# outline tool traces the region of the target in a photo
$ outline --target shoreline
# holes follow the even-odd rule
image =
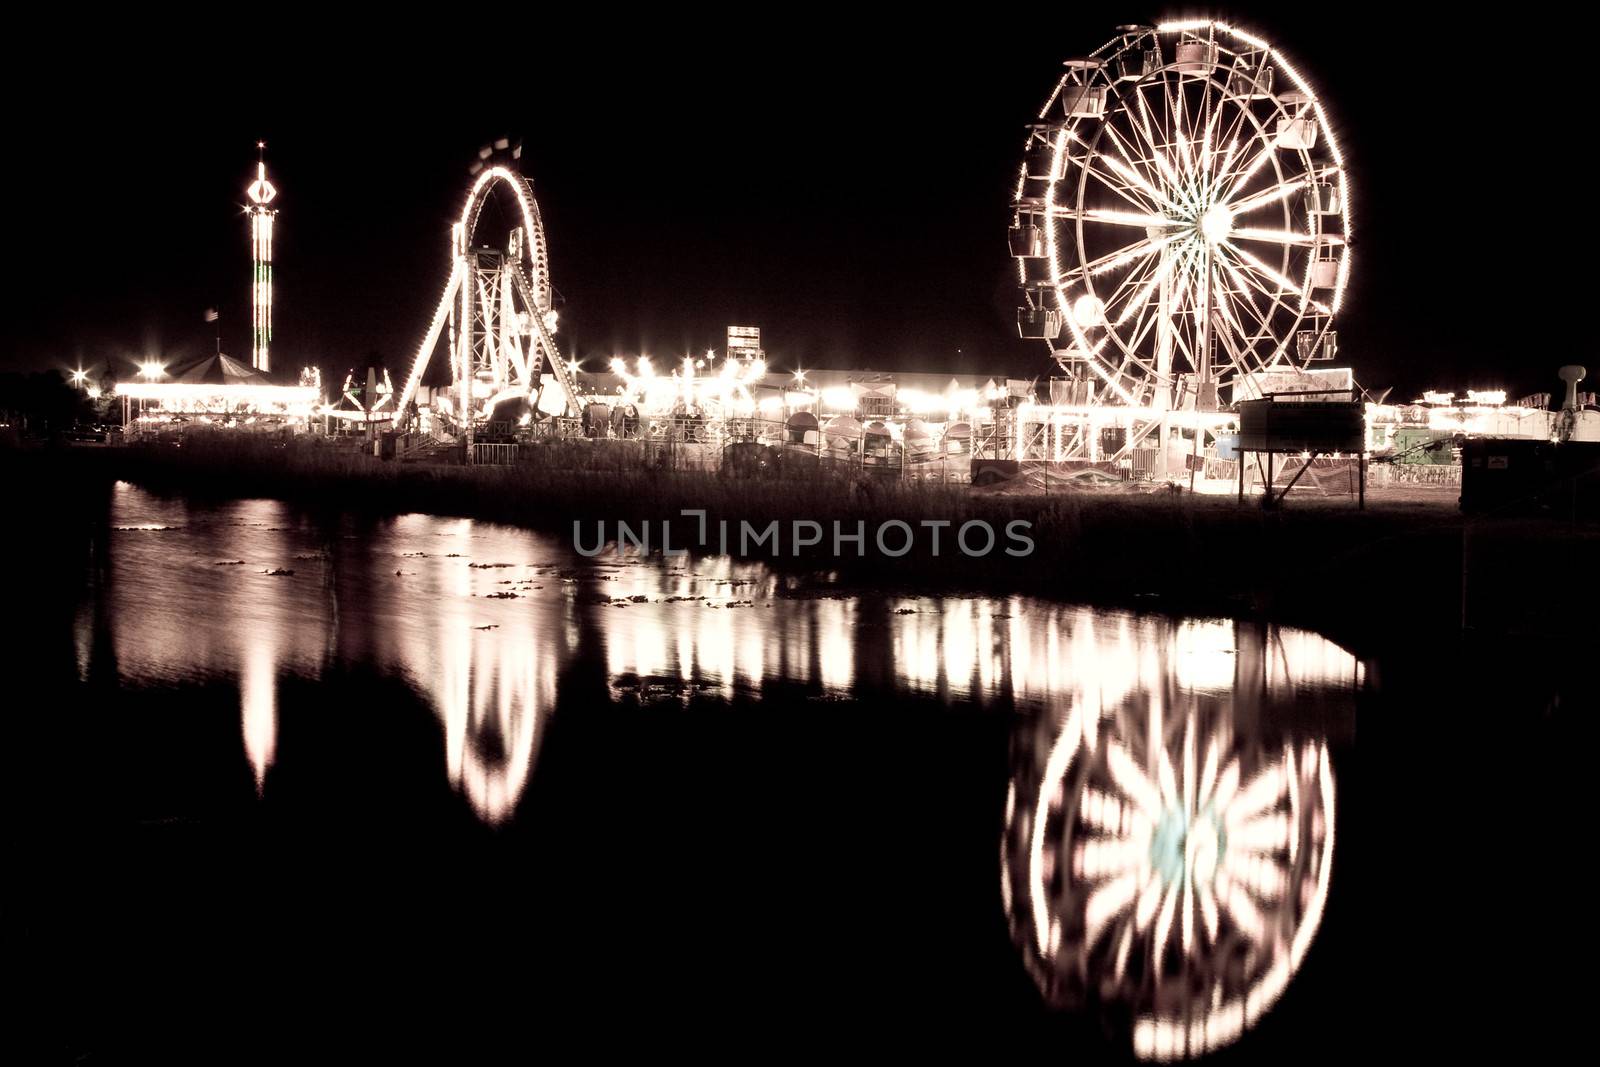
[[[796,555],[783,537],[781,554],[727,552],[783,574],[829,574],[833,588],[917,595],[1025,595],[1095,606],[1271,622],[1316,631],[1364,658],[1391,662],[1420,648],[1441,652],[1477,645],[1582,643],[1590,628],[1578,597],[1543,596],[1533,575],[1558,562],[1591,558],[1600,544],[1600,525],[1545,518],[1466,518],[1449,503],[1370,500],[1365,512],[1346,501],[1295,500],[1269,512],[1256,501],[1175,493],[1122,491],[1021,495],[970,488],[822,475],[794,480],[736,479],[703,472],[587,471],[530,464],[475,468],[402,464],[353,453],[229,439],[173,446],[10,454],[3,462],[13,483],[34,474],[60,489],[65,481],[129,481],[151,491],[197,499],[273,498],[312,510],[337,510],[384,516],[421,512],[491,521],[570,539],[578,521],[591,548],[593,523],[672,524],[672,548],[717,555],[716,523],[815,523],[869,531],[857,554],[834,555],[828,538]],[[920,536],[903,556],[879,552],[871,531],[886,523],[954,523],[988,521],[1002,540],[990,555],[933,554]],[[1033,553],[1007,556],[1004,528],[1026,522]],[[705,509],[711,545],[694,544],[694,520],[679,515],[685,509]]]

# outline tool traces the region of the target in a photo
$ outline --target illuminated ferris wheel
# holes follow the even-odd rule
[[[1219,386],[1239,383],[1256,372],[1331,359],[1336,350],[1333,322],[1348,284],[1351,229],[1347,170],[1319,98],[1305,79],[1266,41],[1221,22],[1199,21],[1127,27],[1087,58],[1071,60],[1031,128],[1017,186],[1010,240],[1026,302],[1017,315],[1020,335],[1049,342],[1055,360],[1094,402],[1146,407],[1217,406]]]
[[[489,165],[478,164],[459,219],[451,227],[451,272],[395,406],[396,418],[408,421],[410,405],[437,350],[445,340],[452,378],[448,393],[434,404],[471,443],[474,426],[493,420],[503,404],[525,402],[552,416],[575,411],[577,393],[570,366],[562,360],[554,335],[557,323],[544,228],[531,182],[512,164],[520,155],[520,145],[510,160],[496,160],[491,154],[508,146],[504,139],[480,153]],[[492,246],[480,227],[486,207],[497,190],[506,198],[512,222],[501,246]]]

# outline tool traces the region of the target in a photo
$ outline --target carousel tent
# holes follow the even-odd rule
[[[214,385],[251,385],[268,386],[274,384],[268,376],[225,354],[219,353],[213,356],[207,357],[174,374],[173,380],[179,384]]]
[[[272,420],[309,418],[320,401],[320,389],[314,385],[277,385],[271,377],[227,355],[218,353],[172,371],[169,376],[158,369],[153,373],[140,372],[136,379],[116,382],[116,395],[140,402],[138,422],[170,422],[169,416],[216,416],[231,419],[241,416],[254,423],[257,416]]]

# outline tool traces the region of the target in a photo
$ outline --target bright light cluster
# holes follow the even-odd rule
[[[305,418],[315,414],[321,399],[320,390],[309,386],[282,386],[255,384],[218,384],[148,381],[117,383],[115,394],[133,401],[154,402],[157,406],[155,410],[138,414],[140,421],[167,422],[174,415],[254,416],[259,415]]]
[[[638,356],[631,367],[623,357],[613,357],[608,368],[623,380],[620,401],[650,415],[694,415],[751,417],[759,410],[773,411],[783,405],[783,397],[776,392],[758,399],[753,390],[767,374],[764,360],[725,359],[717,363],[708,352],[707,358],[684,357],[675,369],[660,373],[646,354]]]

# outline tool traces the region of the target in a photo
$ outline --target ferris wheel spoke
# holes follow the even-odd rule
[[[1169,754],[1163,746],[1157,767],[1158,773],[1158,781],[1164,806],[1170,809],[1179,807],[1179,790],[1176,773]]]
[[[1195,172],[1194,144],[1195,138],[1194,118],[1189,115],[1189,95],[1181,75],[1171,75],[1170,81],[1178,117],[1172,125],[1182,162],[1181,171],[1185,171],[1192,178]]]
[[[1236,826],[1229,832],[1229,848],[1251,853],[1273,854],[1288,847],[1290,838],[1290,819],[1280,811],[1271,811],[1255,815]]]
[[[1146,306],[1155,289],[1171,272],[1178,257],[1170,254],[1162,258],[1158,267],[1149,279],[1144,281],[1139,289],[1132,292],[1121,313],[1113,324],[1120,327],[1140,308]],[[1106,310],[1108,315],[1113,311],[1115,303],[1114,299],[1107,302]]]
[[[1227,358],[1220,363],[1213,359],[1213,371],[1230,368],[1239,373],[1245,373],[1247,369],[1246,359],[1253,350],[1253,346],[1247,346],[1242,352],[1238,340],[1234,334],[1228,331],[1225,316],[1219,311],[1212,316],[1213,328],[1219,345]]]
[[[1154,186],[1145,175],[1139,173],[1125,144],[1113,125],[1107,124],[1105,130],[1110,136],[1122,159],[1121,163],[1108,156],[1101,157],[1109,168],[1145,193],[1154,209],[1177,210],[1177,205],[1168,197]]]
[[[1228,139],[1226,134],[1219,137],[1218,132],[1225,108],[1226,98],[1218,98],[1218,87],[1214,81],[1208,80],[1206,88],[1208,116],[1202,140],[1203,176],[1208,189],[1214,188],[1215,171],[1213,167],[1218,146]]]
[[[1158,788],[1145,774],[1121,745],[1111,742],[1107,750],[1107,764],[1113,781],[1118,787],[1139,809],[1152,822],[1158,821],[1163,810]]]
[[[1125,273],[1112,290],[1102,301],[1102,313],[1108,316],[1125,294],[1131,293],[1147,273],[1151,272],[1153,265],[1160,261],[1150,253],[1142,257]]]
[[[1279,292],[1271,292],[1263,288],[1263,292],[1275,299],[1283,293],[1293,293],[1300,297],[1302,304],[1310,304],[1325,313],[1329,313],[1324,305],[1309,298],[1299,285],[1243,248],[1231,242],[1225,242],[1227,248],[1238,257],[1242,267],[1280,286]]]
[[[1135,128],[1144,135],[1147,155],[1161,175],[1172,188],[1180,188],[1183,184],[1176,170],[1167,156],[1167,149],[1157,138],[1153,130],[1153,122],[1145,93],[1140,89],[1134,93],[1139,105],[1139,125]]]
[[[1298,178],[1276,184],[1265,189],[1228,203],[1229,209],[1236,217],[1269,205],[1275,204],[1296,191],[1305,187],[1307,183],[1304,178]]]
[[[1177,904],[1181,888],[1175,883],[1167,889],[1164,895],[1160,912],[1156,922],[1156,927],[1152,947],[1153,960],[1158,970],[1169,943]]]
[[[1149,192],[1167,209],[1179,206],[1167,191],[1159,187],[1163,184],[1175,184],[1175,175],[1161,152],[1157,149],[1142,115],[1136,115],[1131,109],[1107,121],[1104,128],[1125,164],[1144,178],[1150,187]],[[1135,93],[1138,103],[1143,107],[1144,101],[1142,93]]]
[[[1208,186],[1212,192],[1214,202],[1221,202],[1215,193],[1220,182],[1220,176],[1226,173],[1231,164],[1234,155],[1237,149],[1237,141],[1230,139],[1220,158],[1213,172],[1208,175]]]
[[[1258,129],[1253,140],[1261,142],[1255,153],[1248,161],[1242,162],[1238,171],[1234,174],[1221,176],[1221,181],[1226,183],[1222,188],[1221,198],[1225,203],[1239,190],[1245,187],[1250,181],[1271,160],[1276,147],[1271,138],[1266,137],[1264,131]]]
[[[1274,856],[1257,853],[1247,853],[1234,848],[1230,842],[1221,864],[1235,887],[1242,887],[1254,901],[1270,906],[1280,899],[1288,881],[1287,872]]]
[[[1218,929],[1218,907],[1211,885],[1204,881],[1198,881],[1195,891],[1205,937],[1208,943],[1216,943]]]
[[[1251,315],[1264,333],[1271,334],[1270,306],[1265,314],[1257,305],[1248,281],[1235,266],[1219,256],[1223,269],[1234,283],[1235,288],[1222,287],[1220,291],[1230,305],[1241,304],[1250,311]],[[1243,316],[1239,315],[1235,308],[1234,316],[1241,334],[1245,333]],[[1247,339],[1252,350],[1259,339],[1259,335],[1252,335]]]
[[[1084,824],[1090,828],[1115,837],[1123,834],[1126,829],[1133,828],[1136,821],[1132,813],[1126,811],[1120,798],[1086,785],[1080,798],[1079,817]]]
[[[1151,876],[1147,878],[1140,890],[1132,910],[1132,919],[1134,928],[1141,931],[1148,929],[1155,917],[1161,902],[1163,885],[1160,878],[1152,872]]]
[[[1265,296],[1272,307],[1291,308],[1284,296],[1299,296],[1298,291],[1293,289],[1286,290],[1281,287],[1275,288],[1267,284],[1267,280],[1259,277],[1255,271],[1243,271],[1235,269],[1234,275],[1249,288]],[[1263,326],[1268,325],[1268,320],[1263,319]]]
[[[1250,114],[1247,103],[1236,100],[1232,100],[1232,118],[1226,129],[1220,138],[1219,142],[1226,141],[1229,147],[1228,154],[1229,158],[1237,148],[1240,136],[1244,129],[1246,120]],[[1217,177],[1227,173],[1228,165],[1226,160],[1217,170]]]
[[[1048,212],[1052,217],[1078,220],[1145,229],[1170,226],[1170,220],[1161,215],[1141,214],[1114,209],[1088,208],[1081,210],[1057,207]]]
[[[1180,164],[1178,170],[1182,173],[1192,176],[1196,170],[1191,148],[1192,131],[1188,125],[1185,95],[1181,79],[1174,79],[1173,94],[1176,101],[1176,118],[1173,131]]]
[[[1311,246],[1319,243],[1333,245],[1341,243],[1336,237],[1286,230],[1274,230],[1258,228],[1236,228],[1229,233],[1228,241],[1246,240],[1279,245]]]
[[[1074,874],[1088,882],[1100,882],[1132,872],[1138,873],[1148,856],[1148,843],[1125,837],[1091,836],[1080,842],[1074,852]]]
[[[1242,786],[1226,812],[1226,822],[1230,834],[1250,817],[1278,804],[1287,794],[1287,777],[1281,766],[1271,765],[1261,771]]]
[[[1164,235],[1158,238],[1147,238],[1116,252],[1100,257],[1076,271],[1085,276],[1095,276],[1115,268],[1156,254],[1176,239],[1174,235]]]
[[[1147,373],[1154,373],[1154,358],[1141,354],[1153,328],[1160,318],[1149,300],[1148,295],[1153,288],[1148,285],[1124,305],[1124,309],[1114,324],[1119,346],[1127,360],[1131,361]],[[1129,320],[1138,316],[1131,329],[1125,328]]]
[[[1193,289],[1190,270],[1197,268],[1200,252],[1198,246],[1190,245],[1185,248],[1178,267],[1172,301],[1172,308],[1175,313],[1182,313],[1188,306]]]
[[[1241,336],[1244,332],[1244,326],[1232,307],[1232,300],[1228,291],[1215,283],[1216,268],[1213,267],[1212,305],[1215,316],[1219,316]]]
[[[1085,934],[1085,947],[1092,947],[1109,923],[1133,905],[1141,887],[1137,874],[1128,873],[1090,892],[1085,902],[1084,912]]]
[[[1208,741],[1205,755],[1202,761],[1197,790],[1198,803],[1202,805],[1209,799],[1212,788],[1215,784],[1218,771],[1220,754],[1218,740],[1214,735]]]
[[[1222,910],[1237,929],[1250,941],[1260,943],[1264,937],[1264,922],[1260,911],[1242,887],[1226,873],[1219,871],[1216,878],[1217,898]]]
[[[1162,213],[1160,203],[1143,195],[1140,187],[1115,171],[1109,158],[1103,155],[1094,155],[1084,160],[1083,169],[1108,189],[1149,218],[1160,219],[1163,226],[1168,221]],[[1095,163],[1104,164],[1106,170],[1099,169]]]
[[[1159,314],[1150,314],[1142,317],[1131,333],[1126,350],[1128,358],[1150,373],[1155,373],[1154,358],[1132,355],[1142,350],[1160,319]]]

